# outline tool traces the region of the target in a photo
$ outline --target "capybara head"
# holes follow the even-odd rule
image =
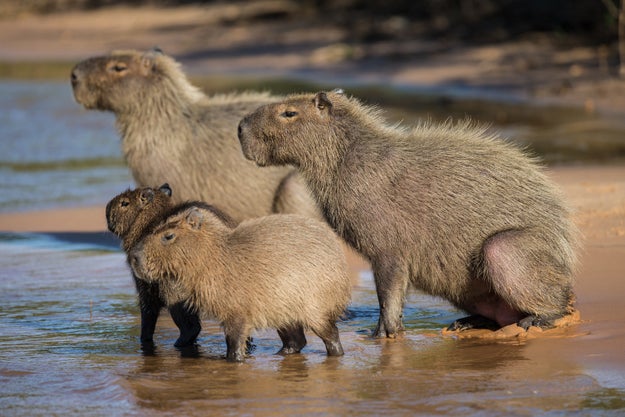
[[[144,226],[151,222],[156,218],[166,212],[166,210],[172,206],[172,190],[166,182],[157,189],[146,187],[139,188],[132,190],[128,190],[114,197],[106,206],[106,216],[108,229],[118,237],[125,237],[139,218]]]
[[[193,101],[204,96],[199,90],[188,83],[185,76],[174,59],[166,55],[159,49],[155,48],[146,52],[132,51],[115,51],[108,55],[89,58],[79,63],[71,71],[71,83],[76,101],[88,109],[94,109],[118,112],[130,112],[134,107],[144,105],[150,100],[152,95],[161,96],[167,91],[175,91],[179,94],[185,94]],[[173,84],[180,88],[172,88],[165,83]]]
[[[239,138],[244,155],[261,166],[290,164],[298,166],[311,157],[310,150],[317,152],[322,152],[333,147],[328,147],[329,142],[337,140],[333,132],[340,130],[340,122],[346,110],[340,105],[348,99],[341,89],[330,92],[320,92],[316,94],[289,95],[284,101],[262,106],[241,120],[238,131]]]
[[[210,262],[211,249],[219,245],[228,228],[214,211],[200,207],[191,207],[169,217],[142,240],[132,251],[130,255],[131,266],[136,275],[147,281],[152,281],[178,278],[182,276],[195,275],[194,271],[199,272],[204,267],[203,262]]]

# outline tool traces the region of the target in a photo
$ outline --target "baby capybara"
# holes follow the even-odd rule
[[[246,340],[254,329],[276,328],[284,346],[278,353],[286,354],[299,352],[306,344],[304,329],[310,329],[324,341],[328,355],[335,356],[344,354],[335,322],[349,303],[351,286],[346,267],[346,262],[337,237],[326,224],[307,217],[295,215],[273,215],[244,221],[235,228],[229,227],[212,212],[198,207],[194,207],[168,218],[133,249],[130,258],[133,271],[143,279],[158,284],[161,295],[169,307],[184,302],[190,309],[221,322],[225,332],[228,361],[240,361],[244,360]]]
[[[251,92],[227,94],[207,95],[191,83],[178,62],[158,49],[146,51],[115,51],[109,54],[89,58],[77,64],[71,72],[71,83],[76,101],[86,108],[111,112],[115,115],[124,157],[138,186],[150,186],[167,182],[176,190],[173,200],[177,203],[194,200],[208,201],[217,205],[236,221],[276,213],[296,213],[321,218],[314,201],[303,182],[293,167],[276,167],[263,171],[242,156],[236,136],[237,124],[242,117],[260,105],[276,99],[265,93]]]
[[[110,200],[106,207],[106,216],[108,229],[122,240],[122,247],[127,254],[141,239],[155,225],[170,214],[194,205],[200,205],[215,210],[223,217],[225,222],[232,222],[226,215],[211,207],[197,202],[174,205],[172,198],[172,189],[168,184],[164,184],[157,189],[149,187],[143,187],[123,192]],[[148,347],[153,343],[153,336],[160,311],[165,305],[160,295],[157,284],[141,280],[133,273],[133,278],[136,286],[141,316],[141,332],[140,339],[143,346]],[[168,306],[173,320],[180,330],[180,335],[174,345],[180,347],[193,345],[201,329],[201,323],[196,313],[188,310],[182,302]]]
[[[491,324],[501,326],[516,323],[526,328],[532,325],[549,326],[552,320],[565,314],[571,298],[577,233],[569,218],[568,210],[558,192],[534,160],[512,145],[468,122],[443,124],[425,123],[409,128],[388,124],[376,110],[338,91],[290,96],[281,102],[262,106],[239,122],[239,137],[244,155],[261,166],[291,164],[299,169],[328,222],[347,242],[371,262],[380,306],[380,318],[374,336],[394,337],[402,327],[403,300],[409,283],[427,293],[445,298],[473,316],[455,322],[451,328],[465,328],[487,319]]]

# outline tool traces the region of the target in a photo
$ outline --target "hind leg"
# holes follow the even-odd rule
[[[198,315],[186,307],[184,302],[179,302],[169,307],[169,311],[173,320],[179,329],[180,333],[179,337],[173,346],[180,347],[190,346],[194,344],[201,330],[201,322]]]
[[[293,326],[284,327],[277,330],[278,334],[283,342],[283,347],[276,353],[284,355],[298,353],[305,347],[307,343],[302,325],[291,325]]]
[[[334,321],[329,321],[321,327],[316,327],[310,328],[316,335],[322,339],[325,345],[328,356],[340,356],[345,355],[340,341],[339,332]]]
[[[568,302],[571,296],[571,269],[562,255],[536,231],[529,229],[527,230],[512,230],[496,233],[485,241],[475,264],[477,278],[488,283],[491,289],[488,295],[474,301],[468,310],[475,314],[479,314],[495,321],[502,327],[516,322],[528,328],[529,323],[547,326],[556,318],[566,314]]]

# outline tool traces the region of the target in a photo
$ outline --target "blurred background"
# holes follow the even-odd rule
[[[85,58],[118,49],[147,49],[157,46],[180,61],[191,79],[208,93],[252,89],[269,90],[278,94],[340,87],[370,103],[384,107],[390,119],[410,124],[423,119],[445,120],[469,117],[490,125],[542,157],[549,164],[596,163],[620,163],[625,155],[625,84],[621,75],[620,47],[625,48],[625,21],[621,0],[434,0],[416,1],[312,0],[200,1],[32,0],[19,2],[0,0],[0,121],[2,136],[0,212],[73,205],[99,204],[132,183],[121,157],[112,114],[85,111],[73,101],[69,81],[70,67]]]

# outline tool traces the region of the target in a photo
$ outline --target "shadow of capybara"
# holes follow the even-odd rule
[[[146,52],[132,51],[117,51],[108,55],[89,58],[77,64],[70,73],[75,100],[86,108],[113,112],[116,117],[116,125],[121,137],[121,147],[126,161],[138,186],[148,186],[168,182],[176,191],[174,202],[197,200],[215,203],[236,221],[274,213],[295,213],[321,218],[314,201],[296,171],[291,167],[278,167],[268,170],[261,170],[242,156],[236,136],[236,130],[239,119],[260,105],[271,101],[272,97],[265,93],[249,93],[207,96],[191,84],[174,59],[157,49]]]
[[[576,262],[577,233],[569,218],[569,212],[557,190],[542,172],[537,162],[512,145],[468,122],[442,124],[424,123],[410,129],[387,123],[376,109],[365,105],[339,91],[288,96],[284,101],[261,107],[240,122],[239,137],[244,155],[261,166],[290,164],[296,166],[307,182],[327,221],[347,242],[371,262],[380,306],[380,318],[374,336],[394,337],[402,328],[403,298],[409,284],[427,293],[445,298],[473,316],[454,323],[451,328],[465,328],[484,321],[501,326],[517,322],[525,329],[531,325],[549,326],[552,320],[565,314],[572,295],[573,274]]]
[[[328,356],[343,355],[336,322],[350,301],[351,285],[344,256],[338,238],[325,223],[300,215],[272,215],[244,221],[235,228],[230,228],[212,212],[201,208],[194,207],[168,218],[133,249],[130,258],[132,268],[140,278],[157,283],[167,306],[184,302],[192,309],[206,316],[220,321],[224,329],[227,347],[227,360],[242,361],[245,355],[245,340],[254,329],[276,328],[283,343],[280,354],[298,353],[306,344],[304,329],[310,329],[324,341]]]
[[[203,203],[196,202],[182,203],[177,205],[173,203],[171,186],[164,184],[157,189],[145,187],[125,191],[110,200],[106,207],[106,217],[108,229],[122,240],[122,247],[127,255],[151,228],[169,215],[192,206],[201,206],[214,211],[227,223],[234,227],[234,222],[218,210]],[[141,316],[141,333],[140,338],[143,348],[148,349],[153,345],[153,336],[160,310],[166,305],[159,292],[158,285],[138,278],[133,272],[133,277],[137,291]],[[183,302],[168,306],[173,320],[181,332],[174,345],[180,347],[193,345],[201,329],[201,322],[196,313],[187,309]]]

